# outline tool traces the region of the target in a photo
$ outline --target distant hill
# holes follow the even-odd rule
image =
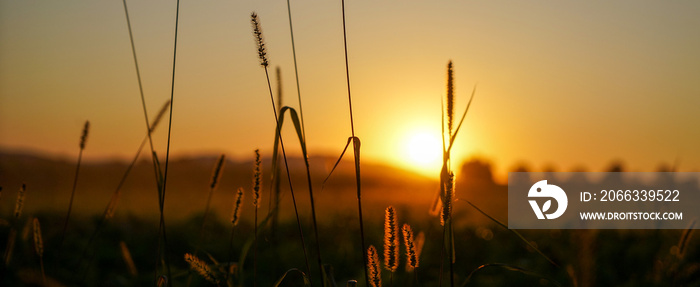
[[[4,188],[0,200],[0,215],[9,214],[13,208],[17,191],[23,182],[27,184],[25,212],[52,211],[63,211],[67,208],[75,172],[75,161],[27,153],[0,152],[0,185]],[[384,208],[389,205],[420,207],[416,216],[426,215],[438,185],[436,181],[412,172],[385,165],[363,162],[361,166],[362,178],[363,204],[368,216],[381,216]],[[166,198],[166,217],[171,218],[183,218],[204,209],[212,171],[219,155],[203,155],[192,157],[178,157],[170,160]],[[310,159],[312,181],[319,214],[347,212],[356,212],[356,193],[354,167],[351,157],[343,160],[324,186],[323,181],[328,175],[336,159],[329,157],[315,157]],[[80,215],[101,214],[128,166],[127,162],[119,160],[106,160],[98,162],[83,162],[80,171],[74,206],[75,213]],[[154,172],[150,159],[144,156],[140,158],[128,176],[123,187],[117,214],[132,214],[140,216],[154,216],[158,214],[157,193]],[[252,159],[247,161],[226,161],[220,184],[213,197],[213,208],[222,217],[229,216],[235,190],[239,187],[245,188],[247,200],[252,200],[251,190],[253,165]],[[296,199],[302,214],[307,214],[309,199],[305,169],[302,158],[289,158],[290,173],[294,187]],[[263,209],[267,211],[271,178],[271,160],[266,157],[263,161]],[[293,215],[288,182],[283,171],[282,182],[282,215]]]

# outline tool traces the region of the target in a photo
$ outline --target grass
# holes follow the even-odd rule
[[[72,285],[161,286],[186,285],[205,286],[335,286],[344,281],[348,286],[381,286],[388,281],[388,286],[442,286],[444,281],[453,286],[505,286],[514,284],[555,286],[576,285],[580,282],[659,286],[672,282],[678,285],[699,283],[700,255],[692,243],[693,225],[680,234],[658,231],[631,233],[603,231],[580,234],[575,231],[531,231],[521,232],[500,228],[506,226],[471,202],[466,202],[478,212],[492,221],[476,227],[459,223],[468,213],[455,207],[458,201],[451,151],[474,97],[475,87],[459,121],[455,117],[456,103],[453,62],[447,64],[447,89],[442,119],[443,159],[434,210],[439,211],[436,218],[427,216],[427,210],[416,211],[415,207],[392,203],[398,199],[387,195],[384,221],[377,215],[364,220],[360,151],[361,143],[355,129],[348,54],[345,2],[341,3],[350,134],[344,148],[324,182],[328,182],[352,143],[353,153],[353,180],[344,184],[353,186],[358,208],[347,214],[339,212],[320,215],[333,217],[324,224],[318,220],[317,208],[346,204],[328,196],[323,200],[313,194],[314,180],[308,154],[290,4],[287,0],[299,110],[282,104],[280,83],[275,102],[268,70],[269,62],[258,15],[252,12],[251,17],[258,56],[265,73],[276,127],[272,152],[271,201],[274,188],[275,204],[269,204],[267,215],[260,212],[263,189],[263,163],[260,151],[256,149],[252,175],[252,219],[244,217],[244,189],[237,189],[228,220],[219,220],[211,206],[214,193],[223,178],[224,154],[217,160],[209,185],[206,202],[201,214],[180,221],[168,222],[171,241],[167,240],[164,213],[169,169],[177,48],[179,0],[176,13],[171,96],[154,121],[149,122],[127,7],[124,0],[124,6],[146,125],[147,134],[101,215],[74,219],[73,229],[68,230],[89,123],[84,126],[68,209],[62,226],[56,214],[48,212],[22,216],[26,186],[20,188],[14,210],[0,232],[0,237],[6,237],[1,284],[8,286],[37,284],[47,286]],[[158,220],[130,214],[114,217],[123,186],[147,141],[150,145],[158,199]],[[282,134],[286,114],[291,119],[302,151],[310,216],[303,220],[294,191],[300,185],[293,180]],[[575,273],[581,254],[566,243],[584,241],[597,249],[597,279],[584,272]],[[168,140],[165,162],[162,166],[154,149],[151,135],[169,108]],[[281,159],[283,163],[296,219],[278,218],[281,192]],[[313,250],[308,252],[303,230],[310,227],[314,233]],[[376,242],[383,242],[384,275],[383,275]],[[626,280],[614,277],[621,265],[631,277]],[[613,247],[594,245],[610,241],[623,242]],[[12,255],[16,252],[25,255],[33,251],[38,259]],[[82,252],[64,252],[76,246],[83,246]],[[316,268],[312,268],[308,258],[316,256]],[[407,220],[401,224],[397,215],[400,210]],[[224,235],[205,241],[206,234]],[[84,270],[72,268],[82,264],[89,257]],[[60,258],[49,262],[45,270],[44,258]],[[624,261],[633,257],[641,257],[648,260]],[[283,273],[269,266],[283,266]],[[267,240],[272,236],[279,236],[283,240]],[[33,248],[27,236],[33,233]],[[619,247],[628,247],[631,251],[627,253]],[[365,276],[364,285],[356,281]],[[403,260],[407,268],[398,268]],[[401,251],[400,236],[404,243]]]

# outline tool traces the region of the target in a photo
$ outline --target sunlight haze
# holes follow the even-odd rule
[[[618,1],[553,2],[549,1],[395,1],[363,1],[346,2],[348,54],[356,133],[361,139],[363,160],[386,163],[438,178],[440,163],[441,99],[446,95],[446,64],[451,59],[455,64],[456,114],[460,117],[475,86],[476,96],[455,144],[453,165],[457,170],[463,160],[476,156],[491,161],[500,177],[522,161],[537,171],[550,164],[563,172],[580,166],[599,171],[618,158],[634,171],[654,171],[660,163],[678,163],[681,171],[700,171],[700,135],[698,131],[700,99],[700,2]],[[86,160],[131,157],[146,134],[146,130],[122,2],[113,1],[0,1],[0,150],[35,151],[72,158],[77,154],[80,133],[85,119],[93,124],[85,153]],[[255,10],[260,18],[270,61],[273,91],[277,91],[273,68],[281,67],[284,104],[299,108],[286,6],[281,0],[264,6],[260,1],[186,1],[181,4],[174,91],[171,149],[172,155],[213,154],[224,152],[232,158],[249,159],[255,147],[271,155],[275,125],[264,71],[258,62],[249,15]],[[345,75],[340,1],[302,1],[291,1],[303,110],[310,155],[338,156],[351,133]],[[175,1],[127,1],[149,116],[153,117],[170,95],[173,53]],[[166,154],[167,117],[153,135],[159,155]],[[283,133],[290,154],[301,154],[290,124]]]

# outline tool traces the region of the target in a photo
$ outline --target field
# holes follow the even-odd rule
[[[41,223],[48,286],[141,286],[153,284],[156,275],[165,274],[164,270],[154,271],[158,237],[157,197],[146,157],[139,162],[125,184],[119,208],[88,247],[88,242],[95,229],[126,164],[122,162],[101,162],[86,165],[75,203],[75,214],[70,223],[64,246],[60,246],[60,235],[70,188],[71,162],[34,156],[2,154],[0,171],[3,175],[2,214],[7,221],[0,234],[5,247],[11,228],[16,230],[14,249],[8,263],[3,269],[3,286],[42,285],[39,260],[35,252],[31,226],[32,218],[38,218]],[[460,286],[525,286],[698,286],[700,254],[696,238],[690,237],[684,256],[676,256],[674,250],[683,236],[683,230],[543,230],[521,231],[522,235],[558,265],[552,264],[510,231],[498,225],[465,203],[467,199],[505,223],[505,187],[483,176],[488,169],[482,161],[473,161],[463,167],[466,172],[459,178],[454,212],[456,245],[455,282]],[[411,272],[406,270],[405,248],[401,245],[400,266],[393,276],[394,286],[438,286],[440,274],[440,244],[442,233],[439,218],[428,213],[438,183],[410,172],[379,165],[367,165],[364,180],[366,241],[382,250],[383,238],[384,208],[390,205],[396,206],[398,222],[410,224],[414,230],[425,234],[425,246],[419,258],[419,267]],[[254,231],[251,193],[248,188],[240,224],[235,228],[230,262],[228,243],[231,232],[230,217],[236,186],[251,186],[253,162],[226,162],[220,185],[214,194],[212,213],[203,230],[199,255],[210,266],[222,285],[225,271],[233,271],[231,285],[253,286],[253,256],[250,249]],[[342,163],[335,175],[316,196],[322,262],[331,267],[335,285],[343,287],[348,280],[357,280],[363,285],[363,263],[361,258],[354,189],[352,164]],[[185,285],[191,273],[183,255],[194,251],[202,220],[211,172],[217,157],[181,158],[173,162],[173,190],[165,213],[168,241],[166,256],[171,266],[171,282],[176,286]],[[283,190],[280,222],[274,230],[269,222],[261,225],[257,257],[257,285],[272,286],[291,268],[305,271],[304,256],[288,190]],[[21,185],[17,178],[24,178],[28,181],[24,214],[15,221],[12,215],[16,191],[8,188]],[[310,256],[314,259],[308,199],[297,195]],[[331,158],[312,159],[314,182],[322,182],[333,162]],[[279,286],[301,286],[303,281],[299,272],[290,272]],[[131,272],[120,247],[120,241],[126,243],[136,272]],[[260,213],[266,215],[269,209],[269,190],[263,195]],[[205,280],[195,274],[190,286],[210,286]],[[312,267],[310,274],[313,284],[320,284],[319,272]],[[383,270],[383,286],[389,286],[389,271]],[[443,269],[443,285],[447,284],[448,273]],[[293,161],[299,168],[303,165],[299,159]],[[295,174],[293,179],[303,179],[303,174]],[[228,261],[234,265],[233,270],[227,269]]]
[[[325,3],[200,3],[129,3],[125,0],[118,3],[0,3],[0,286],[393,286],[700,286],[699,218],[690,218],[687,229],[607,230],[581,229],[508,229],[508,172],[573,170],[621,172],[642,170],[695,171],[699,165],[697,126],[698,34],[694,10],[673,5],[641,9],[565,4],[535,8],[485,3],[427,4],[417,0],[402,7],[381,2]],[[667,181],[666,177],[655,179],[691,193],[698,193],[698,181]],[[534,200],[529,201],[540,220],[555,201],[558,212],[563,204],[552,195],[538,212]],[[595,21],[585,10],[604,11]],[[671,164],[658,163],[675,157]]]

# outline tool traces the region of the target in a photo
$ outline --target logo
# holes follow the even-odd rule
[[[541,208],[537,204],[536,200],[529,200],[529,202],[538,219],[555,219],[561,216],[566,210],[568,203],[568,199],[563,189],[555,185],[547,184],[547,180],[542,180],[535,183],[530,189],[528,193],[528,198],[552,198],[546,201]],[[557,203],[557,209],[553,212],[545,214],[552,207],[552,199],[554,199]]]

